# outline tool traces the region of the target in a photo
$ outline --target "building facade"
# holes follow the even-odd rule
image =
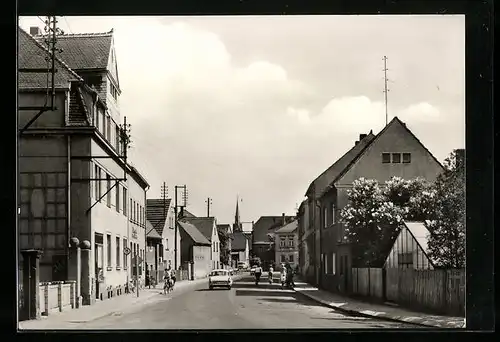
[[[212,269],[212,243],[192,224],[181,219],[178,223],[178,227],[181,237],[181,262],[183,266],[191,263],[192,274],[195,279],[206,277]]]
[[[252,239],[252,253],[251,258],[259,258],[265,269],[271,264],[274,264],[275,260],[275,256],[274,235],[276,231],[287,223],[292,221],[296,217],[292,216],[286,216],[284,213],[280,216],[262,216],[253,224]]]
[[[341,210],[348,204],[348,190],[352,188],[352,183],[359,178],[375,179],[381,184],[395,176],[407,179],[422,177],[432,183],[443,170],[442,166],[417,138],[413,134],[400,119],[396,117],[376,136],[371,133],[360,135],[359,139],[350,150],[315,180],[311,184],[306,194],[309,212],[309,221],[312,226],[315,236],[315,244],[312,253],[317,264],[315,268],[317,285],[335,291],[349,288],[349,278],[350,270],[353,266],[352,262],[351,247],[344,238],[345,227],[339,220]]]
[[[221,268],[222,266],[220,260],[220,242],[219,235],[217,229],[217,225],[215,217],[184,217],[181,221],[187,222],[194,226],[198,231],[202,233],[205,238],[209,241],[211,245],[210,262],[210,268],[213,269]]]
[[[282,227],[275,232],[275,267],[281,264],[285,263],[289,263],[294,269],[299,266],[299,259],[298,236],[298,222],[299,221],[295,220],[287,224]]]
[[[66,53],[56,56],[55,106],[42,115],[21,133],[19,144],[20,194],[19,249],[40,249],[43,253],[40,270],[40,281],[76,279],[76,263],[69,258],[69,242],[71,238],[89,242],[90,256],[81,266],[83,273],[89,274],[88,280],[82,281],[81,291],[84,304],[90,304],[96,299],[104,299],[122,291],[131,277],[142,274],[145,242],[145,202],[148,183],[136,168],[125,162],[123,154],[126,141],[124,132],[119,125],[119,112],[112,109],[118,107],[119,86],[117,82],[115,91],[105,82],[116,76],[116,59],[112,64],[109,57],[114,55],[112,33],[96,34],[95,38],[102,39],[100,51],[94,50],[85,38],[89,35],[63,35],[59,37]],[[19,68],[45,68],[48,51],[41,42],[42,36],[32,36],[19,28]],[[20,72],[19,77],[19,107],[40,106],[45,102],[47,90],[46,75]],[[37,111],[19,109],[19,129],[24,128]],[[88,55],[86,61],[90,63],[84,73],[74,57],[82,47]],[[125,247],[132,249],[132,254],[124,254]],[[88,78],[94,75],[94,83],[89,85]],[[100,60],[103,65],[94,65],[91,61]],[[137,267],[133,262],[137,254]],[[63,41],[72,43],[64,45]]]

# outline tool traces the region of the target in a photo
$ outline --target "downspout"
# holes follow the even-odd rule
[[[144,265],[144,277],[146,274],[146,267],[147,269],[146,258],[147,241],[146,230],[146,216],[147,198],[146,194],[150,187],[148,184],[144,192],[144,205],[143,218],[144,238],[144,243],[145,241],[144,250],[144,261],[143,259]]]
[[[67,217],[66,224],[66,233],[67,237],[66,252],[66,278],[69,279],[70,259],[69,253],[71,234],[70,226],[71,224],[71,137],[68,133],[67,138],[67,173],[66,206]],[[65,103],[64,110],[65,126],[69,125],[68,124],[69,108],[69,91],[65,93]]]

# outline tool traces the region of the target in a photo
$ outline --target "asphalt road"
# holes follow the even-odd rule
[[[367,318],[347,316],[319,304],[306,297],[291,290],[282,290],[278,284],[272,284],[260,283],[257,288],[251,278],[247,277],[239,281],[235,281],[231,290],[223,289],[208,290],[208,284],[203,284],[187,291],[181,291],[159,296],[158,301],[146,306],[142,306],[136,310],[129,310],[89,322],[74,325],[74,329],[232,329],[307,329],[311,328],[338,329],[415,328],[414,325],[396,323]]]

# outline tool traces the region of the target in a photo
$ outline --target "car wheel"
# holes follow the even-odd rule
[[[209,290],[213,290],[213,286],[209,286]]]

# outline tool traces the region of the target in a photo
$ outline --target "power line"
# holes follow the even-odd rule
[[[70,33],[73,34],[73,31],[72,31],[68,22],[66,18],[67,17],[63,17],[64,21],[65,21],[66,25],[67,26]]]

